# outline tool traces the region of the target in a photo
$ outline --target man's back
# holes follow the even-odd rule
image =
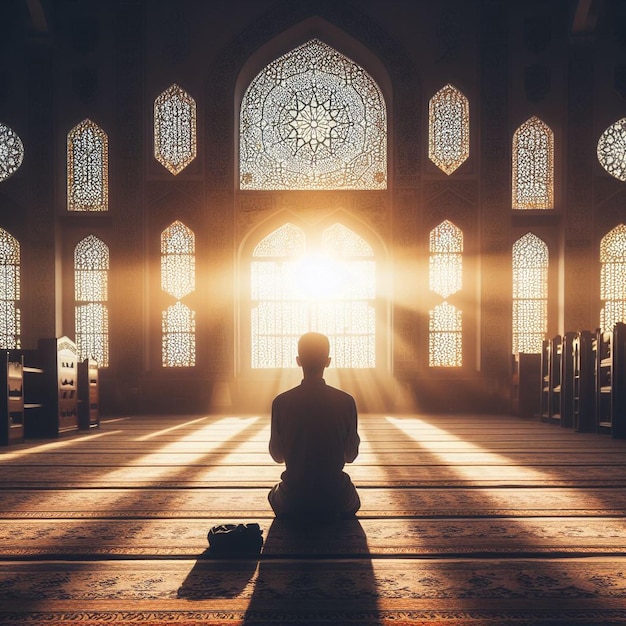
[[[358,453],[357,415],[354,400],[349,394],[328,385],[322,380],[307,381],[275,398],[272,409],[273,430],[270,451],[277,446],[287,467],[282,479],[289,485],[305,488],[320,487],[339,480],[345,463],[353,461]]]
[[[275,461],[287,465],[280,482],[273,487],[268,495],[269,502],[278,516],[308,516],[331,519],[341,516],[353,516],[360,507],[360,499],[348,475],[342,470],[346,462],[351,462],[356,458],[360,441],[357,430],[357,414],[355,401],[349,394],[324,384],[323,371],[330,363],[328,338],[320,333],[309,332],[299,338],[297,364],[303,368],[304,378],[300,385],[277,396],[272,405],[271,428],[269,451]]]

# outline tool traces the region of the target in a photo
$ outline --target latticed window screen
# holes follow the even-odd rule
[[[385,189],[387,185],[387,131],[386,108],[382,93],[372,77],[361,67],[322,41],[313,39],[269,64],[254,79],[244,94],[240,114],[240,189]]]
[[[196,102],[186,91],[174,84],[156,98],[154,105],[154,158],[173,174],[177,175],[193,161],[197,153],[196,123],[197,125]]]
[[[108,138],[105,132],[96,124],[87,118],[71,130],[67,137],[67,208],[71,211],[108,211]]]
[[[519,127],[514,133],[512,155],[512,209],[554,209],[553,187],[554,175],[554,139],[552,130],[543,122],[536,117],[532,117]]]
[[[602,240],[600,246],[601,277],[600,284],[600,297],[602,301],[602,307],[600,317],[600,326],[603,331],[611,331],[617,322],[626,322],[626,228],[625,224],[620,224],[606,235]]]
[[[9,127],[0,122],[0,182],[4,181],[17,171],[23,162],[24,154],[24,146],[19,136]]]
[[[196,365],[196,339],[195,312],[180,301],[195,290],[195,236],[192,230],[179,221],[175,221],[161,233],[161,290],[175,299],[175,303],[162,311],[162,367],[191,367]]]
[[[462,270],[463,232],[450,221],[446,220],[430,232],[429,248],[430,252],[429,263],[429,289],[445,300],[429,311],[429,367],[462,367],[462,311],[447,302],[447,298],[462,289]]]
[[[462,311],[444,301],[429,312],[429,367],[462,367]]]
[[[429,102],[429,159],[449,176],[469,157],[469,103],[465,95],[449,83],[436,93]]]
[[[626,181],[626,118],[622,118],[607,128],[602,134],[598,142],[597,149],[597,156],[600,163],[607,172],[616,178],[622,181]]]
[[[80,360],[88,358],[94,359],[100,367],[107,367],[109,363],[108,291],[109,249],[105,243],[93,235],[89,235],[78,243],[74,252],[75,332],[77,350]]]
[[[548,247],[542,240],[532,233],[528,233],[515,242],[512,249],[512,292],[513,303],[512,320],[512,350],[513,354],[522,353],[540,353],[542,349],[542,342],[547,331],[549,254]]]
[[[9,233],[0,227],[0,349],[15,349],[21,346],[20,291],[20,243]]]
[[[319,240],[308,242],[306,232],[288,222],[260,241],[253,252],[251,266],[251,367],[256,368],[284,368],[297,366],[295,360],[297,341],[302,334],[309,331],[321,332],[329,336],[333,366],[340,368],[372,368],[376,362],[376,316],[374,302],[376,295],[376,269],[373,249],[363,238],[343,225],[338,223],[324,230]]]

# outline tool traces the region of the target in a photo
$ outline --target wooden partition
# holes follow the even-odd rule
[[[37,350],[16,350],[10,351],[11,358],[22,357],[24,365],[24,438],[53,438],[62,433],[78,430],[77,363],[77,353],[75,343],[66,337],[39,340]]]
[[[96,361],[90,359],[86,359],[78,364],[78,416],[79,428],[82,430],[88,430],[99,427],[100,422],[99,417],[100,412],[99,407],[99,386],[98,367]]]
[[[595,353],[595,365],[596,429],[600,432],[606,432],[617,438],[626,438],[626,432],[626,359],[626,323],[617,323],[611,332],[602,332],[599,328],[596,332],[596,338],[594,343]]]
[[[566,332],[561,339],[559,350],[560,356],[559,362],[560,370],[559,406],[560,426],[570,428],[573,426],[574,412],[574,356],[573,344],[576,333],[572,332]]]
[[[541,404],[541,421],[560,423],[561,397],[561,363],[562,355],[561,336],[558,335],[548,340],[544,340],[542,350],[542,369],[541,373],[542,381]]]
[[[573,428],[578,432],[593,432],[596,428],[595,422],[594,369],[594,337],[589,330],[577,332],[572,341],[573,363],[573,399],[572,403],[573,413]]]
[[[540,406],[540,417],[542,421],[547,421],[549,417],[550,393],[550,341],[546,339],[542,340],[541,365],[541,383]]]
[[[524,418],[535,417],[540,414],[541,382],[541,354],[519,353],[513,356],[513,370],[512,409],[513,414],[517,415]]]
[[[0,402],[2,406],[0,429],[0,445],[23,442],[24,438],[24,384],[23,357],[17,355],[13,356],[6,350],[0,360],[0,373],[3,383],[0,387]]]

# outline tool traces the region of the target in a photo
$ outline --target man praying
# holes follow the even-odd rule
[[[297,362],[303,371],[303,379],[300,385],[278,395],[272,404],[269,452],[275,461],[286,465],[280,482],[271,489],[268,498],[274,512],[279,517],[329,521],[354,516],[360,507],[359,496],[348,474],[343,471],[345,463],[352,463],[358,455],[360,440],[357,430],[357,408],[352,396],[325,383],[323,372],[331,364],[329,339],[324,334],[309,332],[299,338]]]

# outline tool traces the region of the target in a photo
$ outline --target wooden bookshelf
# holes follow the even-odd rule
[[[4,383],[0,388],[0,401],[2,405],[2,411],[0,429],[0,445],[7,445],[22,442],[24,438],[24,374],[23,357],[13,356],[6,350],[0,360],[0,374]]]

